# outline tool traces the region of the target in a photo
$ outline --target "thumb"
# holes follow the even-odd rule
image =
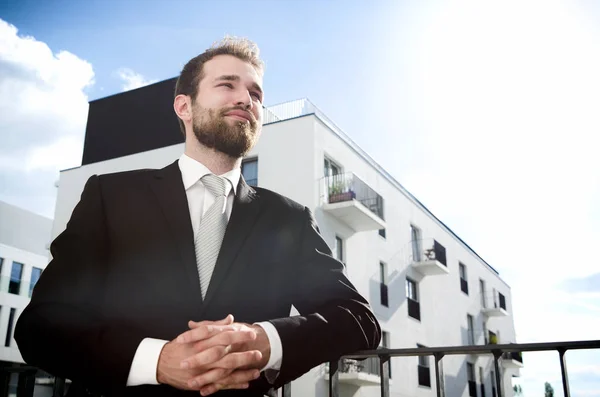
[[[220,320],[214,321],[207,320],[199,322],[190,321],[189,320],[188,325],[190,329],[198,328],[199,326],[206,325],[229,325],[233,324],[234,320],[234,319],[233,315],[229,314],[225,317],[225,318]]]

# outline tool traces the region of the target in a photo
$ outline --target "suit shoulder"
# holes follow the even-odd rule
[[[283,195],[268,189],[257,187],[252,187],[256,191],[259,197],[269,203],[269,205],[280,206],[294,212],[303,212],[307,209],[305,206]]]

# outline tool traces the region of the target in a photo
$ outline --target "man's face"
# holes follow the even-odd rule
[[[250,151],[256,142],[262,128],[262,79],[251,64],[229,55],[219,55],[204,64],[203,72],[204,76],[200,82],[197,96],[192,106],[192,117],[194,135],[200,143],[209,148],[213,148],[234,158],[241,158]]]

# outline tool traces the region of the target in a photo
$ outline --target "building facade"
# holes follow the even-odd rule
[[[265,123],[260,141],[243,162],[242,172],[248,183],[276,191],[312,209],[324,238],[337,258],[345,264],[348,276],[360,292],[368,298],[384,331],[382,347],[404,348],[516,342],[510,288],[500,277],[498,273],[405,189],[308,100],[299,100],[264,109]],[[120,128],[105,119],[109,114],[143,93],[143,89],[91,103],[83,166],[61,172],[52,237],[56,237],[64,228],[88,178],[92,175],[142,168],[161,168],[177,160],[184,149],[175,119],[167,131],[145,131],[144,147],[136,149],[130,140],[123,147],[116,141],[101,147],[91,145],[104,128]],[[496,396],[492,356],[448,356],[443,359],[446,396]],[[391,362],[391,396],[434,396],[436,389],[433,358],[393,358]],[[344,360],[340,377],[341,393],[345,396],[379,396],[379,368],[377,362],[371,359],[359,362]],[[327,365],[321,365],[292,383],[292,396],[327,396]],[[505,357],[501,371],[505,395],[512,395],[511,377],[518,375],[520,357]],[[93,118],[102,119],[102,126],[93,125]],[[113,115],[122,124],[134,123]],[[119,106],[109,104],[110,100],[119,102]],[[173,84],[172,79],[158,84]],[[153,134],[162,136],[153,142]],[[109,133],[116,136],[120,132],[113,130]],[[148,89],[158,91],[156,84]]]
[[[48,252],[47,247],[51,236],[52,220],[6,203],[0,201],[0,360],[4,363],[24,363],[13,337],[14,328],[19,315],[28,303],[34,286],[48,262]]]

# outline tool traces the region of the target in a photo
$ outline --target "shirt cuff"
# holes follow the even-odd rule
[[[147,384],[152,385],[157,385],[159,384],[156,377],[159,358],[164,345],[169,341],[150,338],[145,338],[140,342],[133,359],[127,381],[126,386],[135,386]]]
[[[273,324],[269,322],[260,322],[254,324],[263,328],[267,336],[270,346],[270,357],[268,362],[264,368],[260,371],[271,370],[280,370],[281,366],[283,353],[281,340],[277,330]]]

